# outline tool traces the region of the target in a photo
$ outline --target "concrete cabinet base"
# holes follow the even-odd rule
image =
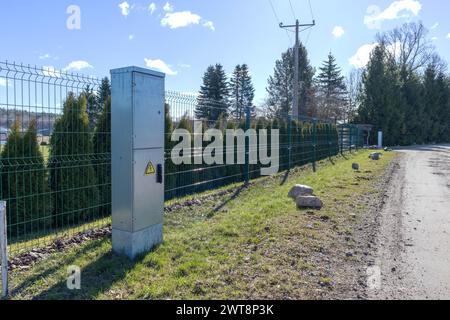
[[[125,255],[131,259],[134,260],[140,255],[150,251],[163,242],[163,224],[151,226],[143,230],[136,232],[127,232],[119,230],[113,230],[112,236],[113,246],[113,251],[119,254]]]

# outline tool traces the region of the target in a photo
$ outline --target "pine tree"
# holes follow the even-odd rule
[[[103,217],[111,214],[111,137],[111,98],[110,96],[105,99],[102,115],[101,114],[96,127],[93,139],[93,147],[95,158],[93,161],[93,165],[96,175],[97,184],[100,197],[100,202],[99,213],[101,217]]]
[[[201,87],[197,101],[197,105],[195,111],[195,115],[197,119],[206,120],[213,124],[221,115],[228,116],[229,112],[229,86],[225,72],[221,64],[217,64],[214,66],[209,66],[203,77],[203,84]]]
[[[320,103],[319,114],[322,117],[329,119],[341,119],[345,117],[344,113],[345,104],[347,103],[346,99],[347,91],[345,82],[345,78],[342,74],[341,70],[337,65],[335,57],[330,52],[327,60],[323,62],[322,67],[319,68],[319,73],[316,79],[317,86],[318,88],[317,93],[319,96]]]
[[[78,98],[71,92],[65,101],[63,109],[63,115],[55,122],[54,131],[51,137],[51,149],[49,162],[50,178],[50,184],[53,200],[54,226],[58,228],[75,225],[89,220],[98,217],[99,195],[95,171],[92,164],[93,146],[89,125],[89,120],[86,108],[87,104],[86,97],[82,93]]]
[[[266,90],[268,94],[267,106],[270,115],[277,117],[281,116],[286,117],[288,113],[292,110],[293,98],[294,61],[294,50],[290,48],[287,52],[283,53],[281,59],[276,61],[273,77],[271,75],[268,80],[268,86]],[[315,109],[313,104],[314,100],[314,94],[313,79],[315,71],[310,64],[306,48],[300,43],[299,54],[299,80],[301,85],[299,87],[299,110],[300,116],[315,116]]]
[[[11,236],[16,237],[24,236],[38,231],[43,232],[51,228],[51,202],[48,196],[49,192],[46,176],[46,170],[43,156],[38,145],[36,120],[31,121],[27,130],[24,135],[20,131],[20,121],[16,119],[1,154],[2,161],[1,180],[2,185],[1,192],[1,198],[8,202],[7,211],[7,216],[8,228]]]
[[[251,77],[247,64],[237,65],[234,71],[230,81],[231,92],[230,101],[231,106],[232,110],[231,113],[234,119],[238,121],[245,119],[246,115],[247,109],[250,109],[250,114],[255,117],[255,106],[253,105],[253,101],[255,94],[255,90],[253,86]]]

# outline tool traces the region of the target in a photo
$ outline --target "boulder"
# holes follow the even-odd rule
[[[323,203],[318,197],[309,195],[304,195],[296,198],[296,203],[298,208],[307,208],[320,209],[323,207]]]
[[[380,157],[382,154],[378,152],[373,152],[375,153],[371,153],[369,157],[371,159],[376,161],[380,160]]]
[[[352,169],[356,171],[359,171],[360,169],[360,168],[359,164],[355,163],[352,164]]]
[[[297,199],[297,197],[305,195],[313,195],[313,190],[311,187],[303,185],[295,185],[290,191],[288,196],[293,199]]]

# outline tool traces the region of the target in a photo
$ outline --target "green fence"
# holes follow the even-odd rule
[[[12,255],[50,244],[57,238],[68,237],[90,230],[110,226],[111,216],[111,104],[108,81],[75,74],[69,74],[54,70],[21,65],[0,61],[0,198],[7,202],[7,216],[9,248]],[[331,121],[306,118],[294,121],[287,115],[278,114],[272,117],[259,116],[244,108],[243,114],[233,115],[222,112],[232,107],[226,102],[199,100],[197,96],[166,91],[166,123],[165,194],[166,200],[217,188],[236,183],[245,183],[260,177],[264,165],[248,161],[252,152],[260,153],[261,145],[246,143],[244,148],[225,149],[227,155],[231,154],[236,159],[243,154],[245,161],[241,164],[184,164],[176,166],[171,160],[171,151],[176,142],[171,139],[173,130],[184,128],[194,140],[193,120],[201,120],[201,134],[211,127],[223,132],[227,129],[257,130],[267,129],[269,144],[272,131],[279,130],[279,170],[284,171],[307,164],[315,167],[317,161],[362,147],[364,138],[356,125],[337,125]],[[199,153],[208,145],[202,142]],[[272,155],[271,148],[266,151]]]
[[[101,95],[102,82],[97,79],[76,74],[69,74],[51,69],[33,67],[0,61],[0,137],[1,147],[0,170],[0,198],[7,202],[7,212],[8,240],[12,254],[44,245],[56,237],[67,236],[89,229],[107,225],[111,210],[110,133],[110,115],[109,100]]]

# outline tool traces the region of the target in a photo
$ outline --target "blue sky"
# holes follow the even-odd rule
[[[311,0],[313,11],[312,15],[307,0],[291,0],[292,10],[288,0],[272,0],[274,12],[269,0],[175,0],[169,1],[149,0],[90,0],[42,0],[38,1],[20,0],[9,1],[1,0],[0,13],[0,60],[6,60],[82,73],[99,77],[109,75],[109,69],[131,65],[156,68],[167,72],[167,88],[184,92],[196,92],[201,84],[201,78],[208,65],[220,62],[230,74],[236,64],[246,63],[250,66],[256,90],[256,103],[261,102],[264,97],[268,76],[272,73],[275,61],[293,42],[294,37],[277,27],[279,22],[292,23],[295,17],[306,23],[315,18],[318,25],[310,31],[302,33],[301,37],[308,49],[313,66],[319,66],[331,49],[346,74],[355,66],[363,66],[377,32],[390,29],[405,22],[421,20],[430,30],[430,36],[442,57],[450,63],[450,2],[446,0]],[[68,29],[67,21],[71,15],[66,12],[70,5],[76,5],[80,10],[80,29]]]

